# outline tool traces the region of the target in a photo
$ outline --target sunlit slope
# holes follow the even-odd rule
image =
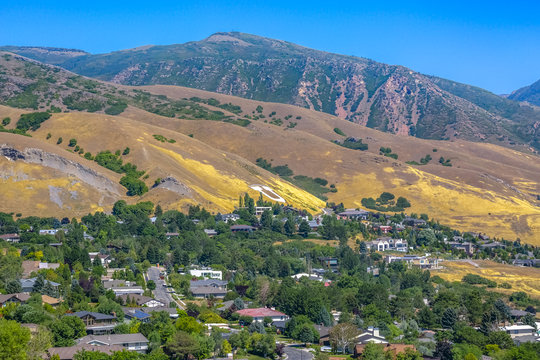
[[[308,209],[315,213],[324,205],[322,201],[248,162],[236,155],[215,149],[204,143],[179,133],[119,117],[84,113],[70,113],[68,114],[57,114],[42,124],[41,128],[33,134],[32,141],[45,142],[48,147],[52,147],[61,155],[70,155],[83,165],[88,164],[106,171],[94,162],[69,152],[72,148],[68,147],[69,139],[76,139],[79,146],[95,155],[100,151],[109,150],[113,152],[130,147],[128,156],[123,156],[124,162],[131,162],[148,175],[145,179],[150,191],[141,197],[126,197],[124,188],[120,187],[121,197],[133,202],[147,200],[162,204],[166,208],[182,208],[188,204],[201,204],[213,211],[230,211],[237,205],[238,197],[247,191],[258,198],[258,194],[248,187],[253,184],[264,184],[269,186],[281,195],[291,205]],[[162,142],[155,139],[153,135],[160,135],[175,142]],[[155,187],[152,187],[158,178],[166,180]],[[58,137],[65,139],[60,145],[56,145]],[[17,141],[22,136],[8,135]],[[114,173],[116,184],[121,175]],[[46,139],[47,134],[51,134],[50,139]]]
[[[540,192],[540,162],[539,157],[488,144],[474,143],[463,141],[452,142],[427,140],[393,135],[366,128],[329,115],[287,105],[265,103],[178,87],[154,86],[145,89],[174,98],[191,97],[210,97],[242,106],[243,112],[249,114],[259,105],[263,106],[265,115],[275,110],[275,117],[283,118],[290,114],[297,125],[291,129],[281,126],[272,125],[261,120],[254,121],[245,128],[224,123],[171,119],[147,113],[141,110],[131,108],[122,115],[187,134],[212,146],[241,156],[253,162],[259,157],[272,160],[275,165],[287,164],[297,174],[323,177],[338,187],[338,193],[328,193],[329,201],[342,202],[348,207],[361,207],[361,198],[378,196],[384,190],[411,200],[411,212],[427,213],[443,223],[463,230],[484,232],[489,235],[511,239],[517,238],[540,245],[540,208],[536,197]],[[368,151],[351,150],[332,144],[330,140],[341,140],[345,138],[333,131],[338,128],[348,136],[360,138],[370,146]],[[397,160],[379,155],[379,147],[389,147],[399,156]],[[426,166],[407,165],[405,161],[418,161],[429,153],[433,159]],[[444,167],[437,162],[441,156],[452,161],[453,167]]]

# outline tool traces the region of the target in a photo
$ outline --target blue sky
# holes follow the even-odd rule
[[[77,48],[94,53],[101,53],[149,44],[170,44],[198,40],[218,31],[238,31],[285,40],[321,50],[370,58],[380,62],[403,65],[420,72],[439,76],[485,88],[496,93],[506,93],[540,79],[540,3],[536,1],[377,1],[283,1],[279,0],[269,1],[143,1],[18,1],[2,1],[0,5],[0,45],[32,45]]]

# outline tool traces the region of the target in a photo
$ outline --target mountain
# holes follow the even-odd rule
[[[540,107],[540,80],[532,84],[519,89],[511,93],[507,98],[517,101],[525,101],[529,103],[533,104]]]
[[[287,103],[332,114],[355,123],[383,131],[429,139],[462,139],[487,142],[513,147],[524,145],[540,149],[540,109],[499,97],[485,90],[439,78],[421,74],[401,66],[387,65],[363,58],[328,53],[307,48],[283,41],[234,32],[215,34],[201,41],[165,46],[150,46],[98,55],[80,54],[50,61],[78,74],[125,85],[142,85],[159,84],[184,86],[262,101]],[[27,48],[10,50],[32,58],[46,61],[41,50],[34,53]]]
[[[314,214],[320,212],[326,201],[338,203],[343,202],[346,207],[364,207],[362,199],[377,198],[384,190],[406,198],[412,206],[406,212],[425,213],[442,223],[464,231],[480,231],[493,236],[539,244],[540,220],[540,162],[538,156],[490,144],[460,140],[440,141],[400,136],[368,128],[332,115],[286,104],[263,102],[190,88],[164,85],[132,87],[94,80],[13,54],[0,53],[0,119],[11,118],[0,130],[0,197],[0,211],[21,213],[25,215],[80,216],[95,210],[109,211],[115,201],[122,199],[131,202],[150,200],[166,209],[185,209],[188,205],[201,204],[215,213],[232,211],[242,193],[259,194],[249,186],[257,184],[268,186],[293,206],[305,209]],[[149,190],[141,195],[128,196],[122,181],[127,172],[114,166],[119,158],[133,172],[145,171],[138,178]],[[26,114],[48,110],[52,115],[21,136],[16,129]],[[345,139],[351,139],[365,151],[343,147]],[[99,152],[108,162],[96,162]]]

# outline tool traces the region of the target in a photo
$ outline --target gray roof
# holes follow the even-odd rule
[[[534,315],[526,311],[515,309],[511,309],[510,312],[511,316],[516,317],[520,317],[528,315]]]
[[[25,279],[21,279],[19,280],[21,285],[21,287],[26,288],[33,287],[37,279],[37,277],[33,277],[35,278]],[[60,284],[52,281],[46,280],[43,281],[46,283],[48,283],[54,287],[60,286]]]
[[[228,281],[213,279],[206,279],[202,280],[191,280],[190,283],[190,288],[203,287],[223,287],[227,286],[228,282]]]
[[[195,295],[214,294],[226,294],[228,290],[210,286],[204,286],[202,287],[195,287],[190,289],[190,292]]]
[[[112,345],[121,345],[127,343],[148,343],[148,339],[140,333],[136,333],[134,334],[120,334],[98,335],[88,335],[82,338],[78,339],[78,344],[87,344],[93,341],[98,341],[105,344]]]
[[[73,359],[75,355],[82,350],[89,351],[94,351],[103,353],[110,354],[117,351],[121,351],[125,348],[121,345],[105,346],[95,346],[84,344],[79,344],[69,347],[56,347],[48,349],[48,351],[51,356],[58,355],[61,360]]]
[[[80,318],[87,316],[89,316],[97,320],[111,320],[116,319],[116,316],[105,314],[95,312],[83,311],[77,311],[79,312],[65,314],[67,315],[64,316],[76,316]]]

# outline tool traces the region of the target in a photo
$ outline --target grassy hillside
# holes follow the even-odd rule
[[[6,148],[13,148],[22,151],[34,148],[42,149],[56,158],[69,160],[91,169],[106,179],[89,179],[76,172],[70,173],[63,167],[41,161],[30,163],[25,160],[10,161],[4,157],[0,162],[3,176],[2,190],[13,198],[14,202],[4,203],[2,210],[18,211],[28,214],[83,214],[93,209],[109,209],[117,199],[126,199],[132,202],[146,200],[161,204],[165,208],[184,208],[189,204],[201,204],[216,212],[232,211],[240,194],[248,192],[255,196],[259,195],[248,187],[252,184],[267,184],[294,206],[305,208],[315,213],[324,205],[322,201],[237,156],[220,151],[187,136],[174,132],[122,118],[103,115],[78,113],[74,114],[56,114],[29,138],[11,134],[0,134],[0,145]],[[118,184],[121,175],[101,167],[95,162],[73,153],[74,149],[68,146],[67,139],[77,139],[77,146],[94,155],[103,150],[117,151],[130,147],[129,155],[123,156],[125,161],[135,164],[139,170],[145,170],[144,181],[151,190],[141,197],[126,197],[126,190]],[[108,196],[101,192],[102,183],[108,181],[115,186]],[[153,135],[159,135],[175,140],[175,143],[158,141]],[[57,145],[59,137],[67,140]],[[164,180],[153,187],[157,179]],[[55,201],[59,196],[63,201]]]
[[[540,277],[540,269],[525,267],[519,267],[506,264],[501,264],[486,260],[475,260],[471,261],[448,261],[442,262],[443,269],[432,271],[432,275],[437,275],[448,281],[461,281],[464,276],[468,274],[475,274],[496,282],[499,285],[503,283],[507,283],[511,285],[510,289],[497,288],[497,291],[509,294],[519,291],[522,291],[535,298],[540,299],[540,283],[538,280]]]
[[[201,41],[164,46],[150,46],[98,55],[65,52],[73,56],[58,56],[58,49],[50,49],[51,63],[59,64],[66,69],[84,75],[121,84],[134,85],[165,84],[185,86],[257,100],[286,103],[328,113],[373,128],[388,132],[430,139],[462,139],[499,144],[512,147],[525,144],[538,150],[540,146],[536,123],[540,120],[540,110],[499,97],[487,91],[445,80],[420,74],[404,67],[387,65],[363,58],[333,54],[306,48],[287,42],[234,32],[214,34]],[[9,48],[9,50],[46,62],[45,49]]]
[[[296,174],[325,178],[338,189],[336,193],[325,193],[330,202],[344,202],[347,207],[360,207],[363,197],[376,197],[385,190],[411,200],[413,212],[430,214],[443,223],[467,230],[479,229],[491,235],[522,239],[540,244],[540,209],[537,196],[540,192],[540,164],[538,157],[492,145],[457,141],[452,142],[405,138],[377,131],[328,115],[283,104],[266,103],[207,93],[193,89],[163,86],[152,86],[144,89],[159,94],[165,94],[172,99],[176,97],[211,96],[222,102],[234,102],[249,114],[262,105],[265,116],[275,111],[273,118],[291,117],[280,126],[269,124],[268,117],[254,121],[246,128],[207,122],[185,121],[150,115],[133,108],[126,110],[125,116],[182,132],[221,149],[235,153],[253,162],[260,157],[273,161],[274,165],[287,165]],[[362,138],[369,146],[367,151],[350,150],[334,144],[330,141],[346,138],[332,130],[338,128],[348,137]],[[391,147],[393,153],[398,154],[398,160],[379,155],[380,147]],[[427,165],[408,165],[406,161],[419,161],[428,154],[433,158]],[[438,161],[441,156],[451,160],[452,167],[442,166]],[[294,128],[288,128],[289,123],[298,123]]]
[[[384,190],[406,198],[412,203],[407,212],[426,213],[443,223],[462,230],[484,232],[489,235],[539,244],[540,220],[540,162],[536,156],[489,144],[473,143],[461,140],[447,141],[426,140],[380,132],[328,114],[290,105],[258,101],[175,86],[130,87],[90,80],[59,69],[27,61],[11,54],[9,60],[0,55],[6,81],[10,86],[1,87],[0,100],[6,103],[23,92],[38,97],[38,110],[47,110],[53,115],[26,133],[32,138],[3,132],[0,143],[24,153],[34,160],[43,158],[27,149],[39,149],[54,156],[52,162],[1,159],[3,188],[6,194],[24,193],[23,202],[6,202],[1,210],[43,214],[83,213],[96,208],[108,209],[114,201],[121,198],[133,201],[149,199],[168,208],[180,208],[199,202],[214,211],[231,211],[242,192],[252,192],[248,185],[265,184],[273,188],[291,204],[317,212],[324,204],[323,199],[350,207],[360,207],[364,198],[377,198]],[[107,115],[105,107],[92,113],[70,109],[64,103],[76,90],[89,98],[123,101],[125,105],[119,115]],[[1,106],[0,119],[11,117],[2,131],[15,131],[21,113],[32,111]],[[126,187],[119,185],[128,172],[137,174],[135,184],[142,195],[128,197]],[[107,150],[105,157],[112,161],[109,170],[92,160],[99,153]],[[344,142],[367,145],[367,150],[355,150],[342,146]],[[46,186],[48,179],[59,179],[53,189]],[[81,172],[80,167],[100,174],[99,181],[86,170]],[[57,114],[52,107],[54,103],[64,107]],[[56,157],[72,161],[67,168]],[[266,161],[268,171],[256,165]],[[51,85],[31,88],[37,83]]]

